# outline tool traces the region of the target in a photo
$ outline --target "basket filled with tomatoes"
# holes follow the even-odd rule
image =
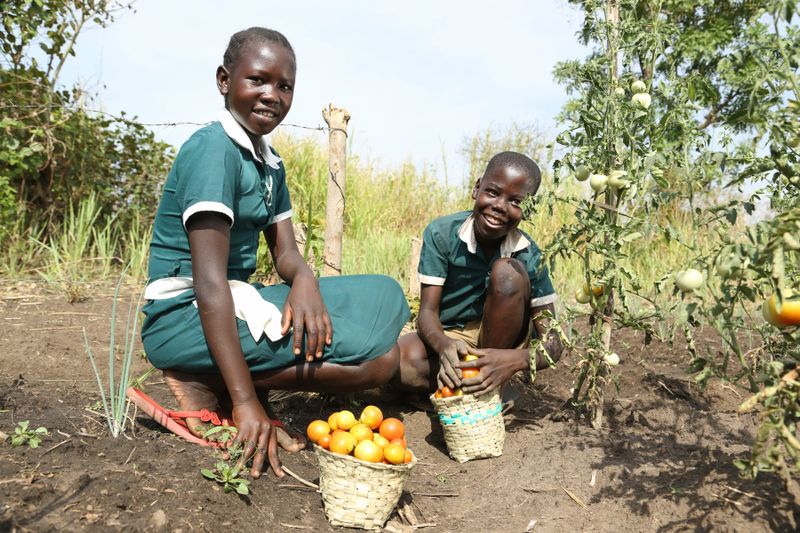
[[[308,438],[313,443],[320,467],[320,486],[326,517],[331,525],[372,529],[381,529],[399,501],[404,484],[417,460],[407,445],[404,423],[396,418],[385,418],[378,407],[370,405],[365,408],[357,420],[350,410],[339,411],[329,416],[328,420],[316,420],[311,422],[307,429]]]
[[[502,404],[499,391],[495,390],[490,393],[479,396],[464,393],[459,389],[452,390],[448,387],[441,387],[430,398],[443,427],[444,438],[451,458],[461,463],[475,459],[502,456],[505,434],[505,426],[502,415]],[[475,368],[463,368],[461,373],[464,378],[475,377],[479,371]],[[478,359],[475,355],[468,355],[463,359],[467,361]]]

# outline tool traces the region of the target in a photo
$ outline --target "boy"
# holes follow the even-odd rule
[[[547,330],[547,320],[540,315],[545,309],[554,314],[555,293],[537,245],[517,227],[523,217],[522,204],[525,198],[536,193],[541,181],[540,170],[531,158],[515,152],[501,152],[490,160],[482,177],[476,181],[471,195],[475,202],[472,211],[459,212],[436,219],[425,228],[419,266],[421,298],[416,332],[405,335],[399,339],[401,354],[399,381],[402,388],[429,392],[438,387],[462,388],[464,393],[483,394],[503,385],[517,372],[530,369],[529,343],[532,335],[543,336]],[[551,334],[544,344],[553,361],[559,360],[562,348],[558,335]],[[477,377],[462,379],[461,368],[476,367],[480,372]],[[468,362],[458,361],[469,353],[480,356],[478,360]],[[536,369],[548,366],[544,358],[536,358]]]

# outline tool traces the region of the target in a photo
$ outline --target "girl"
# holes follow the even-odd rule
[[[229,407],[238,432],[233,444],[244,446],[240,464],[253,457],[252,475],[259,478],[266,458],[276,475],[283,477],[276,446],[295,452],[304,446],[275,425],[261,400],[271,388],[308,391],[341,392],[371,388],[389,381],[399,365],[398,334],[410,315],[402,290],[393,279],[383,276],[357,276],[316,279],[298,251],[291,222],[292,211],[282,161],[265,137],[283,121],[291,107],[295,84],[296,59],[291,45],[280,32],[257,27],[233,34],[215,77],[226,106],[218,121],[197,131],[181,148],[168,177],[154,223],[142,339],[147,356],[154,366],[164,370],[165,378],[182,411]],[[250,285],[246,282],[255,269],[259,231],[264,233],[277,272],[286,283],[274,286]],[[199,419],[187,419],[187,425],[197,436]]]

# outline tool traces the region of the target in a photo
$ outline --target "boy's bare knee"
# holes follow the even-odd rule
[[[517,295],[524,292],[530,283],[525,269],[521,262],[512,258],[502,258],[495,261],[492,266],[490,274],[489,289],[492,293],[502,297],[509,297]]]

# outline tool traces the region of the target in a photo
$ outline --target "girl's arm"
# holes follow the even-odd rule
[[[239,463],[242,467],[246,460],[253,456],[252,477],[259,477],[267,455],[271,467],[278,477],[283,476],[277,452],[277,436],[263,407],[257,397],[250,372],[243,354],[238,333],[233,302],[227,278],[227,269],[230,241],[230,224],[226,217],[218,213],[201,212],[191,216],[187,223],[192,263],[192,269],[196,299],[205,338],[211,354],[220,370],[233,404],[233,421],[238,430],[234,445],[242,444],[244,449]]]
[[[452,388],[461,387],[461,381],[459,373],[456,369],[459,358],[468,355],[468,347],[465,342],[451,339],[445,335],[439,316],[442,287],[437,285],[421,284],[420,307],[417,322],[418,333],[423,342],[439,356],[439,372],[436,378],[440,389],[444,384]]]
[[[293,330],[295,355],[301,355],[304,332],[306,339],[305,359],[310,362],[321,358],[324,346],[332,344],[333,328],[319,290],[318,281],[304,260],[297,247],[291,219],[285,219],[267,227],[265,235],[277,272],[291,287],[283,311],[282,333],[286,334],[291,326]]]

